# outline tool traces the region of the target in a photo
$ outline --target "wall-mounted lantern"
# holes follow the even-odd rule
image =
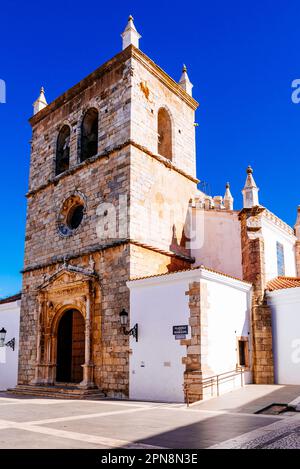
[[[132,335],[136,340],[137,343],[138,341],[138,324],[136,323],[133,328],[128,331],[127,332],[128,316],[128,312],[123,308],[121,312],[120,313],[120,319],[121,325],[123,329],[123,333],[126,335]]]
[[[2,329],[0,331],[0,347],[2,347],[6,346],[12,348],[13,352],[15,349],[15,338],[12,339],[6,343],[5,344],[5,339],[7,331],[2,327]]]

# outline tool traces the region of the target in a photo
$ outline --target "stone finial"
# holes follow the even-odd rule
[[[249,167],[248,165],[247,172],[247,176],[246,180],[245,185],[242,191],[243,197],[243,207],[246,208],[251,208],[259,205],[259,201],[258,194],[259,189],[256,184],[253,177],[253,170],[250,165]]]
[[[34,111],[34,115],[38,113],[41,110],[45,108],[48,104],[46,100],[44,89],[45,88],[41,87],[40,92],[40,94],[38,98],[33,104]]]
[[[234,198],[233,198],[230,190],[230,186],[229,182],[227,182],[226,187],[224,198],[224,205],[226,210],[233,210],[233,206]]]
[[[89,266],[92,271],[94,271],[95,267],[95,262],[92,256],[90,256],[89,262]]]
[[[214,204],[214,208],[216,209],[220,209],[218,210],[224,209],[223,201],[223,197],[221,196],[214,196],[213,198]]]
[[[184,91],[186,91],[191,97],[192,95],[192,91],[193,85],[190,80],[187,73],[187,67],[184,65],[183,64],[182,74],[179,81],[179,84]]]
[[[213,208],[214,208],[214,202],[212,198],[213,197],[207,196],[205,196],[204,202],[204,206],[205,210],[209,210]]]
[[[295,234],[298,240],[300,241],[300,205],[298,205],[297,212],[297,219],[294,227],[295,231]]]
[[[134,24],[133,19],[134,18],[130,15],[128,19],[128,22],[124,31],[121,35],[122,39],[122,50],[126,49],[129,45],[133,45],[137,48],[139,48],[139,40],[141,36],[137,31]]]

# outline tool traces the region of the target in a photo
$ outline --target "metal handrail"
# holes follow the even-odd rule
[[[243,387],[244,383],[243,376],[245,369],[244,367],[236,367],[235,369],[230,371],[221,373],[201,379],[201,377],[197,383],[197,379],[193,384],[198,384],[202,385],[202,388],[206,388],[211,387],[211,397],[214,393],[214,384],[217,388],[217,396],[219,396],[219,389],[220,385],[223,381],[232,379],[239,375],[241,376],[241,386]],[[183,384],[184,389],[185,399],[188,407],[189,405],[189,384]],[[199,373],[199,371],[195,370],[190,372],[190,374]]]

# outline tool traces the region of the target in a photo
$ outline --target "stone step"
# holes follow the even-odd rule
[[[13,389],[16,390],[24,390],[35,391],[56,392],[67,393],[80,394],[84,393],[85,394],[92,394],[102,392],[97,388],[83,389],[77,386],[61,386],[57,385],[51,386],[46,386],[40,385],[42,386],[32,385],[17,385],[17,387]]]
[[[99,399],[103,399],[107,396],[98,388],[92,389],[81,389],[75,386],[41,386],[21,385],[17,385],[16,388],[10,389],[7,391],[9,394],[23,396],[27,395],[31,396],[64,399],[91,399],[95,400]]]

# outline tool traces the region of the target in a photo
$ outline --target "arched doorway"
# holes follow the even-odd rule
[[[71,309],[64,312],[58,324],[57,337],[57,357],[56,380],[58,382],[80,383],[83,378],[83,370],[82,366],[85,361],[85,324],[84,319],[80,312],[74,309]]]

